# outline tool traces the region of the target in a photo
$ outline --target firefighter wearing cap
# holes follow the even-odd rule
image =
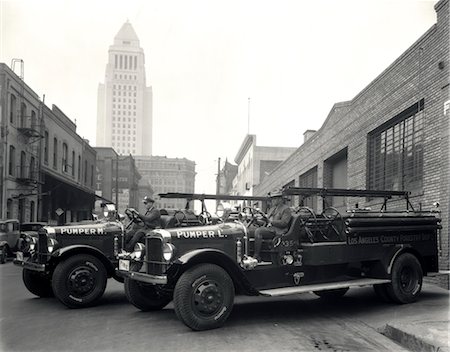
[[[141,224],[134,224],[132,229],[126,234],[125,239],[125,250],[129,252],[133,252],[135,244],[143,239],[147,230],[157,228],[161,226],[161,215],[159,210],[154,206],[155,201],[152,197],[145,196],[143,200],[146,210],[145,214],[143,215],[134,210],[135,216],[141,220]]]
[[[268,194],[271,198],[272,207],[268,210],[267,217],[269,221],[266,227],[260,227],[255,230],[255,247],[254,258],[260,261],[260,253],[263,239],[271,239],[277,236],[285,234],[288,230],[292,217],[291,208],[285,204],[281,190],[276,190]]]

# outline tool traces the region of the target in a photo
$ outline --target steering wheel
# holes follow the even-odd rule
[[[298,207],[295,211],[296,214],[300,214],[299,215],[301,223],[301,227],[303,227],[308,238],[311,243],[314,243],[315,239],[313,238],[315,237],[313,232],[312,232],[310,228],[317,229],[317,220],[316,216],[314,212],[311,208],[304,206],[300,207]]]
[[[141,218],[139,216],[137,211],[131,208],[127,208],[126,210],[125,208],[125,214],[127,215],[131,222],[138,223],[142,224],[143,222]]]
[[[247,228],[254,224],[258,226],[267,226],[270,222],[266,214],[260,210],[252,207],[246,206],[242,208],[243,212],[247,210],[249,210],[251,216],[250,221],[246,222],[246,226]],[[261,220],[265,223],[263,224],[258,224],[257,220]],[[259,214],[260,218],[257,217]]]
[[[328,239],[328,234],[330,233],[336,236],[340,240],[342,240],[342,235],[344,227],[344,221],[340,213],[336,208],[332,207],[327,207],[329,208],[324,209],[322,213],[322,214],[327,221],[327,235],[323,235]]]
[[[180,227],[185,219],[186,219],[186,215],[182,211],[178,210],[174,213],[174,217],[176,222],[175,227]]]

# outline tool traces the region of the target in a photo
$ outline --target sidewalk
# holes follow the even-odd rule
[[[387,324],[377,329],[383,334],[402,346],[412,351],[435,352],[450,352],[450,335],[449,330],[450,326],[449,309],[449,291],[433,285],[424,283],[420,297],[418,302],[406,306],[410,306],[402,312],[401,316],[394,320],[385,322]]]

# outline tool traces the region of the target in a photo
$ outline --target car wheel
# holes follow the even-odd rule
[[[205,330],[217,328],[223,325],[230,314],[234,303],[235,288],[232,280],[226,271],[217,265],[211,264],[200,264],[189,269],[181,275],[175,287],[174,296],[174,305],[175,311],[179,319],[186,325],[193,330]]]
[[[423,273],[422,268],[417,258],[413,255],[409,253],[406,253],[399,256],[395,261],[392,268],[392,274],[391,283],[387,284],[387,292],[390,298],[395,302],[402,304],[416,301],[420,292],[422,287]]]
[[[328,290],[318,291],[313,291],[313,293],[320,297],[320,298],[330,300],[337,299],[343,297],[349,289],[348,287],[346,288],[332,289]]]
[[[35,295],[39,297],[51,297],[54,295],[52,289],[50,277],[34,271],[27,269],[23,269],[22,276],[24,284],[28,291]]]
[[[372,286],[376,294],[383,302],[390,303],[392,302],[392,300],[389,295],[387,291],[387,284],[377,284]]]
[[[147,284],[142,283],[128,278],[126,278],[124,283],[125,291],[126,296],[129,302],[139,309],[143,311],[155,311],[163,309],[166,305],[172,301],[172,295],[168,292],[161,290],[161,287],[155,285]]]
[[[5,264],[6,262],[7,252],[7,248],[5,247],[1,247],[0,250],[0,264]]]
[[[54,271],[52,279],[52,286],[56,297],[69,308],[81,308],[94,305],[101,297],[105,291],[107,279],[107,272],[102,262],[94,256],[86,254],[79,254],[68,258],[58,264]]]

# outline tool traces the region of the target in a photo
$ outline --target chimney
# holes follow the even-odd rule
[[[306,130],[303,134],[304,138],[304,142],[302,143],[304,143],[312,137],[317,131],[315,130]]]

